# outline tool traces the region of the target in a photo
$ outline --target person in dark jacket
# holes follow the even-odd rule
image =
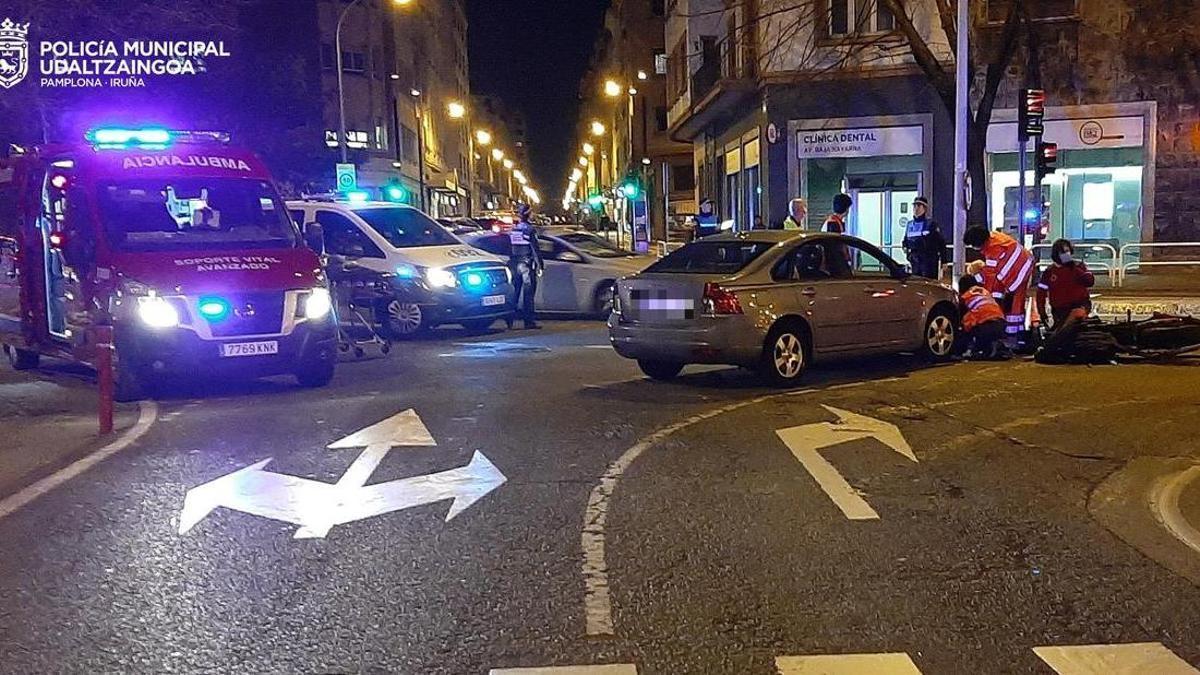
[[[829,233],[845,234],[847,230],[846,220],[853,203],[852,198],[846,194],[837,194],[833,200],[833,211],[827,218],[822,229]],[[829,246],[829,258],[827,263],[830,274],[836,278],[849,278],[852,274],[852,270],[849,247],[840,243],[834,243]]]
[[[521,204],[518,209],[519,220],[513,226],[509,233],[511,248],[509,265],[512,275],[516,307],[515,318],[521,319],[526,329],[537,329],[541,327],[536,321],[535,299],[539,277],[542,273],[543,265],[539,249],[537,232],[531,221],[531,207],[526,204]],[[505,321],[511,329],[513,316]]]
[[[948,262],[946,241],[938,225],[929,218],[929,202],[924,196],[918,196],[913,203],[913,218],[908,225],[903,243],[904,250],[915,275],[936,280],[940,278],[942,265]]]

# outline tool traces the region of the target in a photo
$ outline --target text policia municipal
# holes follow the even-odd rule
[[[101,40],[97,41],[43,41],[39,47],[41,75],[106,76],[152,75],[191,75],[197,72],[196,59],[231,56],[223,41],[176,41],[132,40],[123,42]]]

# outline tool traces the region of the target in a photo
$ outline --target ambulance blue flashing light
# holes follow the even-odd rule
[[[163,149],[169,146],[172,140],[172,134],[168,129],[158,128],[126,129],[122,128],[97,128],[89,131],[85,134],[85,138],[95,147],[99,149]]]
[[[199,311],[205,318],[211,322],[216,322],[227,318],[231,311],[231,307],[229,303],[222,298],[216,297],[207,297],[201,299],[199,303]]]

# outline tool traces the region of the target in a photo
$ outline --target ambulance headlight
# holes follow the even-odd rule
[[[156,329],[166,329],[176,327],[180,321],[179,313],[173,305],[162,297],[152,295],[137,298],[137,316],[146,326]]]
[[[310,320],[316,320],[323,319],[331,313],[332,309],[332,301],[330,293],[326,288],[314,288],[307,297],[305,302],[304,317]]]
[[[425,271],[426,280],[431,287],[436,288],[454,288],[457,284],[457,279],[453,272],[443,268],[432,268]]]

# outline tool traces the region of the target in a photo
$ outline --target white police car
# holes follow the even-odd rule
[[[363,201],[350,202],[306,200],[287,203],[293,218],[302,225],[311,242],[319,236],[328,259],[327,272],[335,285],[342,273],[361,284],[363,271],[375,272],[375,287],[385,289],[374,311],[386,336],[403,339],[440,324],[459,324],[472,331],[482,331],[513,312],[514,292],[506,260],[469,246],[419,210],[403,204]]]

